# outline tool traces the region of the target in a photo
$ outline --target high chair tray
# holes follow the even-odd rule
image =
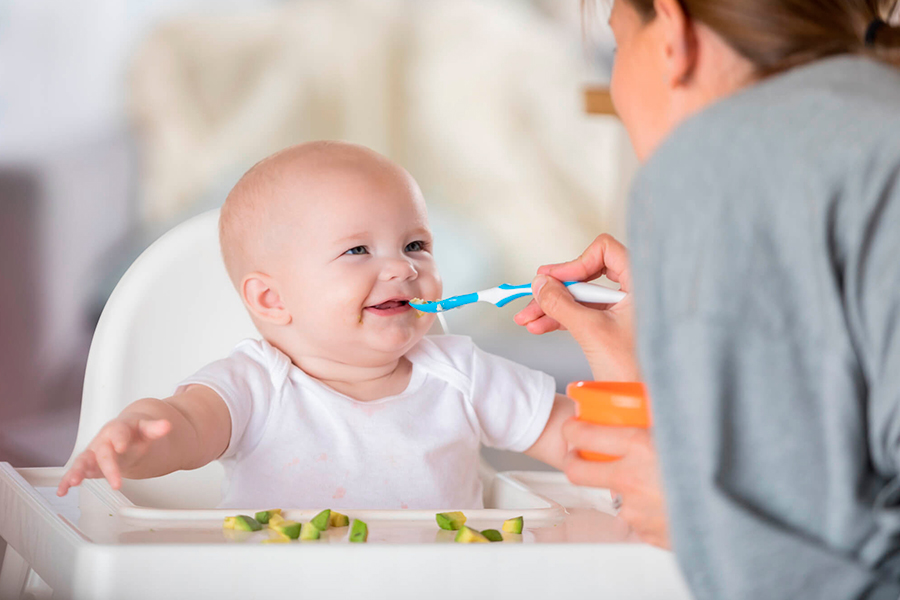
[[[347,544],[347,528],[328,529],[319,541],[262,545],[267,531],[249,533],[222,530],[222,518],[242,510],[180,510],[139,507],[101,481],[90,481],[59,499],[54,493],[63,468],[17,469],[0,462],[0,536],[8,545],[0,573],[0,599],[22,594],[9,573],[30,568],[41,578],[30,578],[36,599],[52,588],[52,597],[103,600],[166,598],[261,598],[290,593],[290,597],[416,598],[509,597],[626,598],[690,598],[671,554],[637,542],[617,517],[608,492],[574,487],[559,473],[508,472],[495,475],[485,493],[485,510],[465,510],[470,527],[498,529],[504,519],[521,515],[525,517],[525,532],[499,544],[454,544],[454,533],[437,528],[433,511],[341,511],[369,523],[369,538],[367,544]],[[317,512],[284,508],[289,517],[305,521]]]

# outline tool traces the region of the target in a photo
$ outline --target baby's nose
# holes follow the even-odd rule
[[[390,259],[386,260],[381,272],[381,280],[406,279],[414,279],[418,274],[417,270],[410,260],[402,257],[397,259]]]

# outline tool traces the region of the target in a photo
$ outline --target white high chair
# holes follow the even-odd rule
[[[456,598],[462,588],[442,585],[448,571],[461,573],[487,595],[596,597],[688,599],[687,590],[669,553],[627,541],[627,529],[610,515],[608,492],[570,485],[561,473],[511,472],[492,475],[485,485],[485,509],[465,510],[474,528],[495,527],[504,519],[525,514],[527,531],[513,544],[496,544],[489,548],[460,548],[434,525],[434,511],[351,511],[351,516],[369,522],[371,549],[349,545],[340,529],[330,533],[324,543],[261,546],[257,540],[233,540],[222,534],[222,511],[208,510],[219,503],[223,471],[216,461],[203,468],[143,481],[125,480],[121,494],[100,479],[87,481],[60,500],[54,492],[65,468],[18,469],[0,462],[0,548],[8,542],[0,567],[0,598],[117,600],[121,598],[236,598],[278,596],[301,582],[305,593],[324,597],[363,596],[373,599]],[[177,382],[212,360],[226,355],[240,339],[259,335],[228,279],[220,257],[217,236],[218,210],[191,217],[153,243],[127,271],[109,299],[95,332],[86,369],[81,416],[71,463],[104,424],[137,398],[170,396]],[[291,579],[257,576],[267,572],[291,574]],[[314,512],[298,511],[292,518],[308,520]],[[432,333],[446,329],[438,320]]]

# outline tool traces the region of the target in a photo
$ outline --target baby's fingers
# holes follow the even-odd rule
[[[106,441],[100,443],[94,450],[97,462],[103,477],[105,477],[113,489],[119,489],[121,485],[121,478],[115,450],[110,442]]]
[[[74,467],[65,473],[59,483],[57,491],[57,496],[61,497],[66,495],[69,489],[72,487],[78,486],[84,479],[84,473],[80,470]]]
[[[116,453],[123,454],[134,441],[134,432],[133,427],[125,423],[118,421],[114,421],[106,426],[106,437]]]
[[[68,490],[72,487],[78,486],[84,479],[91,476],[92,472],[98,471],[94,455],[91,450],[86,450],[79,455],[73,463],[69,470],[65,473],[60,481],[57,491],[57,496],[63,496],[67,494]]]

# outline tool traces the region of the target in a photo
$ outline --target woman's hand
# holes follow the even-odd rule
[[[532,285],[535,298],[513,318],[517,324],[524,326],[532,333],[541,334],[560,329],[567,329],[581,347],[590,365],[595,380],[639,380],[639,374],[634,346],[633,323],[633,304],[630,296],[613,305],[583,305],[576,302],[560,281],[589,281],[604,275],[613,282],[620,284],[622,291],[627,293],[631,291],[630,270],[627,251],[624,246],[607,233],[596,238],[578,259],[565,263],[540,267]]]
[[[578,259],[566,263],[541,267],[533,283],[534,300],[515,316],[515,321],[536,335],[567,328],[585,353],[595,380],[636,381],[640,379],[635,352],[633,329],[633,304],[630,295],[617,304],[585,306],[576,302],[560,281],[589,281],[605,275],[627,293],[631,291],[630,267],[626,248],[610,235],[599,235]],[[665,548],[669,548],[669,537],[657,457],[649,430],[601,426],[570,419],[562,426],[562,434],[571,447],[564,464],[565,475],[575,484],[606,488],[622,497],[620,515],[645,542]],[[607,462],[586,461],[577,454],[578,449],[619,456],[618,460]]]
[[[668,549],[670,544],[663,494],[656,453],[649,430],[617,427],[606,427],[570,419],[563,426],[563,435],[572,448],[565,461],[564,471],[569,480],[575,484],[606,488],[621,497],[621,507],[618,516],[628,523],[644,542]],[[588,461],[579,457],[577,449],[618,456],[620,459],[608,462]]]

